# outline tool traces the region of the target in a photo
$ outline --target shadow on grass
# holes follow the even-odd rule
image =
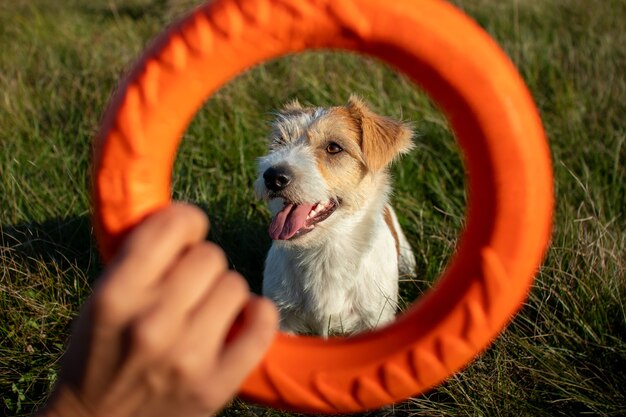
[[[101,267],[93,244],[92,231],[88,216],[67,217],[42,221],[0,226],[0,338],[2,345],[0,356],[0,395],[3,399],[3,415],[28,415],[43,402],[56,376],[55,364],[63,349],[69,329],[69,325],[79,306],[90,293],[90,282],[99,274]]]
[[[261,294],[264,262],[271,241],[267,233],[268,221],[257,207],[256,203],[251,203],[249,208],[253,214],[246,217],[243,213],[228,214],[226,207],[228,201],[214,203],[209,210],[206,205],[197,203],[209,216],[211,223],[208,239],[218,244],[225,250],[230,266],[245,277],[249,284],[252,291],[257,294]]]
[[[134,21],[137,21],[146,18],[153,18],[162,14],[168,7],[167,0],[154,0],[150,2],[142,1],[109,2],[106,4],[91,4],[87,2],[81,5],[82,11],[89,15],[113,20],[122,17],[126,17]]]
[[[2,245],[3,261],[9,256],[14,262],[20,262],[20,270],[40,271],[44,268],[50,271],[65,271],[71,268],[76,268],[84,272],[91,282],[99,272],[101,268],[96,251],[89,217],[85,215],[76,217],[53,219],[40,223],[33,222],[14,225],[3,225],[0,229],[0,244]]]
[[[14,263],[18,263],[19,270],[40,271],[44,268],[50,271],[65,271],[71,268],[83,271],[91,283],[102,270],[89,216],[84,215],[70,218],[53,219],[40,223],[33,222],[14,225],[4,225],[0,227],[0,243],[3,254],[3,262],[10,257]],[[254,292],[260,293],[264,260],[271,241],[266,233],[267,221],[260,214],[250,219],[245,219],[241,214],[221,215],[224,211],[219,206],[210,208],[211,228],[208,239],[220,245],[226,252],[231,267],[245,276]],[[198,204],[206,213],[210,212],[206,206]]]

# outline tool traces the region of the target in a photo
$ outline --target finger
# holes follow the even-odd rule
[[[209,295],[192,315],[193,324],[190,335],[190,339],[196,338],[196,342],[209,348],[203,352],[203,357],[217,355],[230,329],[250,297],[249,287],[246,281],[239,273],[232,271],[227,271],[218,281]],[[211,330],[208,334],[206,324],[211,324]]]
[[[243,310],[241,325],[234,339],[223,348],[218,363],[218,367],[211,378],[220,381],[225,387],[229,387],[235,393],[252,370],[261,360],[274,339],[278,328],[278,313],[272,302],[265,298],[253,296]],[[211,382],[206,380],[207,385]]]
[[[202,242],[189,249],[166,275],[161,281],[158,287],[159,299],[158,308],[170,315],[178,316],[189,313],[203,298],[208,296],[212,287],[216,284],[227,271],[228,263],[224,251],[216,244],[209,242]]]
[[[227,268],[227,262],[223,251],[216,245],[208,242],[196,245],[184,254],[162,281],[156,293],[156,298],[153,304],[136,318],[132,322],[131,346],[140,356],[140,361],[150,361],[159,357],[173,346],[180,338],[180,333],[187,333],[189,329],[185,322],[189,321],[189,316],[199,308],[198,304],[211,293],[217,281],[221,280]]]
[[[144,220],[127,238],[122,246],[113,266],[119,273],[124,272],[134,277],[133,281],[143,286],[153,284],[156,280],[187,247],[204,239],[208,231],[208,217],[197,207],[185,204],[173,204],[168,207],[155,213]]]
[[[162,277],[175,260],[190,246],[204,239],[208,229],[208,219],[200,209],[189,205],[173,204],[168,207],[151,215],[145,220],[129,235],[118,254],[107,271],[98,283],[94,292],[94,309],[99,318],[105,321],[118,322],[128,319],[133,313],[144,308],[153,299],[154,293],[151,289]]]
[[[177,370],[184,376],[199,378],[201,374],[205,373],[205,369],[212,366],[221,349],[227,334],[233,323],[250,298],[248,286],[245,280],[237,272],[229,271],[222,275],[208,295],[200,302],[195,310],[188,317],[188,323],[178,343],[170,352],[173,361],[181,369]]]

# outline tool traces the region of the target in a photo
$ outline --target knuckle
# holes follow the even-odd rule
[[[208,218],[203,210],[196,206],[191,204],[183,203],[174,203],[170,205],[170,210],[179,212],[194,220],[199,222],[203,222],[208,224]]]
[[[193,230],[201,230],[205,235],[208,230],[208,219],[202,211],[194,206],[182,204],[173,204],[148,217],[142,226],[140,231],[131,233],[128,238],[125,247],[126,250],[131,253],[141,252],[145,247],[149,247],[160,241],[166,242],[169,237],[178,235],[182,232]]]
[[[228,261],[225,253],[221,247],[211,242],[204,242],[193,247],[190,252],[190,256],[198,259],[213,267],[213,269],[222,270],[227,269],[228,265]]]
[[[262,355],[265,349],[271,345],[275,338],[278,327],[278,314],[273,306],[270,302],[265,302],[257,300],[252,300],[248,307],[252,306],[247,313],[246,339],[244,347],[245,351],[251,356]]]
[[[171,205],[157,215],[160,222],[162,222],[162,225],[167,226],[175,227],[180,224],[184,224],[189,219],[188,215],[194,215],[190,213],[192,212],[187,213],[186,207],[182,206]]]
[[[276,324],[270,326],[266,325],[258,324],[254,330],[255,350],[257,350],[260,348],[265,348],[271,345],[275,338],[276,334]]]
[[[164,216],[162,221],[164,222],[163,226],[173,228],[185,227],[193,224],[193,226],[197,228],[208,229],[208,218],[202,210],[195,206],[187,204],[176,203],[171,205],[163,212]]]
[[[153,318],[147,318],[149,319],[137,320],[131,328],[131,346],[142,355],[148,357],[158,356],[164,349],[166,339],[157,321]]]
[[[199,361],[196,355],[188,352],[186,355],[178,355],[174,358],[172,358],[171,368],[176,380],[182,383],[193,383],[197,380],[200,367],[199,365]]]
[[[255,330],[257,334],[257,339],[260,346],[267,346],[273,341],[277,327],[278,327],[279,316],[276,308],[271,302],[263,300],[260,303],[257,313],[258,314],[257,323]]]
[[[168,209],[163,212],[158,214],[158,217],[153,220],[155,224],[155,228],[158,234],[165,235],[165,236],[176,233],[180,229],[185,227],[189,219],[186,215],[182,215],[176,210]]]
[[[226,292],[235,296],[242,297],[249,295],[249,286],[247,282],[239,273],[232,271],[228,271],[223,277],[220,284],[226,288],[225,290]]]

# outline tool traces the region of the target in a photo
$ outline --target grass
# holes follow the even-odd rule
[[[538,104],[550,141],[554,166],[557,207],[552,244],[525,307],[489,350],[467,368],[427,394],[378,412],[383,415],[512,416],[626,415],[626,166],[626,75],[626,5],[622,1],[548,0],[521,1],[458,0],[454,1],[496,38],[519,68]],[[91,140],[107,100],[118,79],[152,36],[193,2],[160,0],[32,1],[0,2],[0,185],[0,395],[6,415],[26,415],[41,405],[56,377],[56,364],[68,333],[68,325],[101,269],[89,222],[88,176]],[[227,250],[232,264],[259,290],[262,262],[270,241],[265,232],[268,210],[253,199],[254,159],[264,151],[263,141],[271,111],[292,97],[317,105],[343,103],[353,90],[363,95],[379,112],[413,121],[418,133],[416,150],[395,167],[395,207],[416,251],[420,275],[418,282],[402,283],[406,302],[427,289],[446,265],[463,222],[465,200],[463,167],[452,135],[439,110],[405,79],[378,63],[348,54],[311,53],[276,60],[247,72],[218,92],[202,109],[188,129],[175,166],[174,196],[211,209],[212,237]],[[237,401],[223,412],[227,415],[284,415]]]

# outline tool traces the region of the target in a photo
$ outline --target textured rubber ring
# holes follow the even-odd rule
[[[381,58],[409,76],[439,104],[451,122],[465,157],[469,180],[469,204],[467,220],[455,257],[432,291],[389,327],[352,338],[320,339],[279,335],[261,364],[249,375],[240,392],[246,398],[275,407],[307,412],[354,412],[379,407],[425,391],[463,367],[491,342],[523,303],[542,258],[550,236],[553,201],[551,162],[543,129],[531,96],[511,62],[488,35],[460,11],[440,0],[398,0],[387,2],[371,0],[218,0],[199,8],[160,36],[127,76],[108,107],[96,141],[93,184],[94,224],[103,257],[109,260],[125,233],[150,213],[170,203],[172,166],[179,141],[188,123],[206,98],[223,84],[251,66],[288,53],[319,48],[335,48],[355,51]]]

